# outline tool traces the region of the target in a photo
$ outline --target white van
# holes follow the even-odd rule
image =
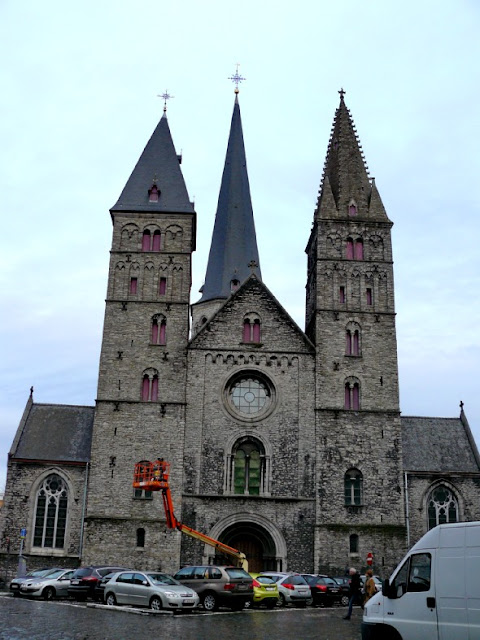
[[[362,626],[362,640],[480,640],[480,522],[463,522],[437,526],[424,535],[412,548],[394,571],[390,579],[384,581],[381,592],[376,594],[365,605]]]

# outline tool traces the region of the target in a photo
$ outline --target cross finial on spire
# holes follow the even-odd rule
[[[252,274],[258,266],[259,266],[257,262],[253,259],[248,263],[248,266],[251,270]]]
[[[460,408],[462,412],[463,410],[464,405],[463,401],[460,401]]]
[[[338,92],[340,95],[341,101],[345,100],[344,99],[344,96],[346,92],[345,92],[342,87]]]
[[[163,112],[166,113],[167,109],[167,102],[170,98],[171,99],[175,97],[171,95],[168,93],[168,90],[164,90],[166,91],[162,94],[158,94],[157,97],[161,97],[164,101],[164,105]]]
[[[240,75],[238,70],[240,65],[237,62],[236,67],[236,71],[234,75],[228,78],[234,82],[236,86],[235,91],[234,89],[235,94],[239,94],[239,84],[246,79]]]

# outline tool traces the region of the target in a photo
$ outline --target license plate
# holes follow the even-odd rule
[[[308,593],[307,592],[307,590],[305,589],[298,589],[298,592],[302,594]]]
[[[193,604],[194,602],[194,600],[192,599],[183,599],[183,604]]]
[[[268,587],[267,585],[266,590],[269,591],[274,591],[275,589],[275,587]]]
[[[337,589],[333,589],[335,588],[331,589],[331,593],[337,593],[340,591]]]
[[[241,584],[239,585],[238,586],[239,590],[245,590],[247,587],[247,585]]]
[[[71,584],[74,585],[79,585],[80,583],[80,581],[78,580],[71,580]]]
[[[15,584],[13,584],[12,586],[11,584],[11,589],[14,590],[18,590],[20,588],[19,585]]]

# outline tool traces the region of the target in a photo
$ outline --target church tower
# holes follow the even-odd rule
[[[180,165],[181,158],[176,154],[164,109],[164,114],[146,146],[117,202],[110,211],[113,223],[113,235],[91,457],[83,561],[90,563],[123,561],[128,566],[140,566],[158,569],[158,548],[162,547],[163,569],[176,570],[179,550],[178,536],[166,536],[161,496],[132,488],[134,464],[161,455],[172,463],[172,486],[178,488],[178,495],[174,494],[175,504],[180,510],[185,416],[186,370],[186,351],[189,335],[189,301],[191,281],[191,257],[195,247],[196,218],[193,205],[189,200]]]
[[[307,248],[308,264],[306,303],[306,332],[316,347],[317,520],[315,556],[320,569],[328,564],[339,565],[364,563],[366,554],[373,552],[377,565],[391,565],[403,548],[405,537],[402,480],[402,451],[399,401],[391,230],[392,224],[387,215],[373,179],[369,177],[354,124],[341,92],[340,104],[335,114],[313,226]]]
[[[202,298],[192,306],[192,321],[194,334],[221,307],[226,300],[253,271],[261,281],[261,274],[250,191],[237,86],[231,125],[210,250],[205,281],[201,290]]]

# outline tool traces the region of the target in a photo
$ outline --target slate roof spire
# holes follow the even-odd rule
[[[340,89],[340,104],[336,111],[331,131],[323,173],[318,206],[322,217],[346,217],[353,214],[351,207],[355,208],[355,216],[373,218],[384,220],[388,219],[373,178],[369,177],[368,169],[355,125],[344,99],[345,91]],[[331,204],[332,196],[336,210],[334,214],[331,206],[326,206],[327,200]],[[326,213],[329,208],[330,214]]]
[[[121,194],[116,204],[112,207],[111,211],[135,211],[181,213],[192,213],[195,209],[189,199],[184,179],[180,167],[181,157],[176,153],[170,131],[166,114],[166,107],[164,113],[140,157]]]
[[[260,262],[258,252],[246,161],[237,85],[229,138],[208,262],[205,283],[201,290],[203,295],[199,302],[216,299],[226,299],[232,294],[232,282],[243,283],[253,271],[261,281]]]

